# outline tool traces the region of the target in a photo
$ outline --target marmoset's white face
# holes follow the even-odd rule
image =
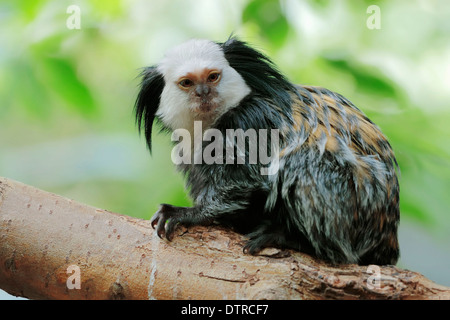
[[[214,123],[216,119],[228,110],[237,106],[242,99],[250,93],[250,89],[237,71],[231,67],[226,59],[222,49],[219,45],[209,40],[192,39],[168,51],[158,67],[158,71],[164,76],[165,86],[161,95],[161,101],[156,115],[172,130],[183,128],[191,130],[195,120],[203,120],[203,130]]]

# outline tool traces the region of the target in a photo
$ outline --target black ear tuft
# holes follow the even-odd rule
[[[154,66],[145,68],[141,75],[142,79],[140,91],[135,103],[135,109],[136,123],[140,132],[143,127],[148,148],[151,153],[151,138],[153,122],[158,108],[159,107],[161,94],[165,85],[164,79],[162,74],[158,72],[157,67]]]
[[[273,62],[265,55],[249,46],[245,43],[231,36],[226,42],[218,44],[222,47],[225,56],[231,67],[235,69],[243,78],[248,86],[251,88],[253,92],[263,97],[268,97],[274,101],[277,105],[289,107],[291,103],[289,91],[296,92],[295,88],[277,69]]]

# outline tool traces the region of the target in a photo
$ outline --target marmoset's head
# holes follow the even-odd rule
[[[242,77],[229,64],[225,57],[224,52],[218,44],[208,40],[190,40],[170,50],[156,69],[164,76],[165,86],[161,95],[160,105],[156,114],[162,122],[172,129],[185,128],[194,120],[212,121],[229,109],[236,106],[250,91]]]
[[[241,101],[252,92],[265,96],[271,95],[278,99],[282,98],[287,85],[286,80],[278,72],[268,58],[239,40],[231,38],[224,43],[218,43],[208,40],[196,39],[190,40],[169,50],[159,64],[145,69],[142,74],[143,79],[135,108],[136,120],[140,130],[144,123],[147,143],[151,151],[151,135],[152,125],[155,118],[159,120],[165,128],[172,130],[183,128],[191,131],[194,121],[198,120],[203,121],[204,130],[213,125],[218,118],[232,108],[238,107]]]

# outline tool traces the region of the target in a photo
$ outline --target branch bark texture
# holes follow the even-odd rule
[[[37,299],[450,299],[450,288],[436,284],[418,273],[391,266],[363,266],[351,265],[331,266],[301,253],[267,248],[258,257],[242,254],[243,236],[219,227],[178,228],[178,234],[172,242],[159,239],[147,221],[117,214],[93,207],[4,178],[0,178],[0,288],[14,295]],[[74,286],[78,280],[79,288]]]

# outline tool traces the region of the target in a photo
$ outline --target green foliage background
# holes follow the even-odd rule
[[[149,156],[143,138],[139,138],[132,113],[140,68],[157,63],[167,48],[193,37],[224,41],[232,32],[267,53],[293,82],[322,86],[341,93],[352,101],[380,126],[390,140],[401,168],[401,215],[400,239],[402,251],[400,266],[420,271],[439,282],[450,285],[449,215],[450,167],[450,3],[446,1],[398,1],[204,0],[144,1],[140,0],[87,1],[77,0],[64,1],[0,1],[0,176],[4,176],[99,207],[146,219],[164,202],[180,205],[190,205],[184,190],[182,177],[176,173],[170,160],[170,138],[166,135],[156,135],[153,156]],[[381,29],[370,30],[367,26],[367,8],[374,4],[380,7]],[[71,15],[65,12],[70,5],[77,5],[81,11],[81,29],[70,30],[65,24]]]

